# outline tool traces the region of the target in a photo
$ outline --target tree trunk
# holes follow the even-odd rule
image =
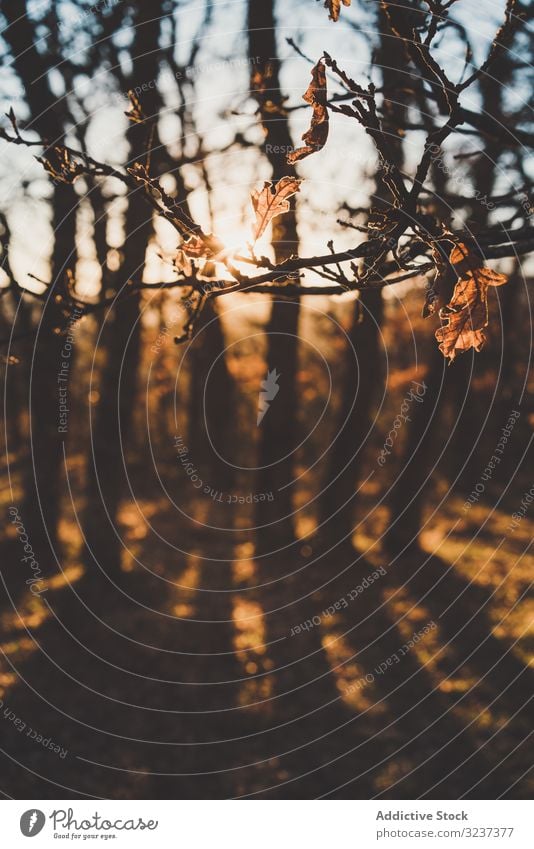
[[[50,574],[56,571],[58,541],[57,532],[61,495],[63,452],[68,430],[68,414],[65,426],[59,421],[60,404],[58,374],[65,373],[65,380],[61,385],[68,403],[70,379],[74,363],[74,344],[70,351],[67,369],[63,369],[65,337],[57,331],[65,327],[67,319],[58,300],[64,290],[65,271],[76,266],[75,242],[77,197],[71,185],[55,184],[52,200],[52,225],[54,233],[54,243],[51,260],[51,283],[41,316],[31,358],[31,378],[28,403],[30,420],[30,461],[25,475],[24,498],[21,515],[43,573]],[[9,25],[2,33],[13,55],[13,65],[23,85],[31,116],[29,126],[51,145],[61,143],[64,131],[64,102],[50,90],[48,72],[51,59],[38,51],[34,42],[36,34],[25,0],[13,0],[2,9]]]
[[[128,461],[127,454],[137,391],[137,378],[140,356],[140,297],[136,294],[120,301],[115,308],[111,334],[107,334],[108,344],[99,402],[92,431],[91,450],[89,457],[87,505],[84,518],[85,560],[88,573],[99,568],[115,581],[120,575],[120,533],[116,526],[121,497],[128,485]],[[157,78],[160,62],[158,46],[163,9],[161,4],[140,4],[136,5],[133,29],[135,40],[132,50],[133,69],[129,88],[142,87],[143,83]],[[142,279],[147,246],[153,230],[152,213],[138,192],[130,195],[126,216],[125,229],[124,259],[118,274],[119,288],[124,289],[132,278]],[[147,129],[145,125],[131,124],[127,134],[130,147],[130,163],[144,159],[146,151]],[[155,120],[161,104],[157,88],[153,87],[143,95],[142,107],[149,120]],[[153,160],[157,156],[158,136],[155,130]]]
[[[295,537],[291,481],[293,477],[294,455],[298,440],[296,410],[297,391],[299,299],[277,297],[272,304],[271,316],[266,329],[267,343],[267,367],[269,372],[277,372],[279,392],[261,422],[259,447],[257,487],[258,493],[273,493],[273,501],[258,502],[256,517],[258,544],[270,550],[291,543]],[[293,148],[287,116],[283,110],[283,98],[280,90],[279,71],[280,64],[277,51],[273,0],[260,3],[248,0],[248,42],[253,93],[259,105],[259,113],[265,135],[265,152],[271,166],[273,181],[296,174],[294,167],[286,163],[286,153]],[[276,262],[280,262],[299,250],[295,208],[293,203],[289,212],[275,219],[273,226],[273,245]]]
[[[488,398],[478,393],[474,384],[474,377],[481,376],[491,362],[491,354],[485,353],[476,355],[471,351],[461,356],[448,368],[439,350],[434,346],[425,382],[428,387],[422,404],[415,405],[401,469],[390,492],[389,501],[391,519],[385,542],[392,555],[416,547],[423,518],[422,513],[437,465],[446,470],[449,481],[463,480],[468,487],[477,479],[477,469],[480,464],[477,448],[487,410],[483,407]],[[495,163],[499,155],[500,144],[490,139],[486,144],[486,156],[481,156],[473,168],[475,197],[491,196],[495,180]],[[496,97],[492,79],[483,75],[480,82],[484,105],[483,113],[493,115],[497,123],[503,124],[502,106]],[[472,203],[470,223],[475,231],[488,224],[488,208],[476,198]],[[499,59],[499,79],[507,79],[511,75],[505,52]],[[439,168],[435,168],[433,174],[438,177],[438,189],[446,194],[448,184]],[[448,411],[453,428],[443,420]],[[420,94],[420,108],[424,110],[425,96]],[[450,191],[454,194],[455,184],[453,180]],[[495,409],[501,411],[501,404],[496,404]]]
[[[235,385],[227,366],[225,354],[225,340],[221,321],[212,301],[208,301],[200,317],[193,342],[188,352],[191,372],[187,443],[194,462],[200,471],[200,477],[216,491],[230,492],[235,476],[233,466],[225,460],[227,447],[234,434],[234,423],[236,412]]]
[[[356,305],[345,358],[344,371],[340,393],[342,401],[334,442],[328,456],[328,465],[319,503],[320,536],[328,540],[349,540],[354,526],[354,512],[357,486],[361,476],[362,461],[365,450],[365,438],[371,428],[373,403],[383,382],[383,376],[380,361],[380,332],[383,316],[383,301],[381,289],[360,292],[359,301]],[[407,63],[404,46],[391,32],[385,13],[381,9],[378,13],[378,24],[381,40],[374,62],[381,69],[384,95],[383,121],[384,130],[390,134],[390,145],[396,166],[402,169],[403,159],[402,140],[396,133],[396,128],[404,124],[406,112],[406,95],[403,91],[404,80],[399,72]],[[373,207],[386,209],[391,201],[390,192],[378,175]]]

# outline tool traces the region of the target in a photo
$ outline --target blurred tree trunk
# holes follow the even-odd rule
[[[188,349],[187,357],[190,365],[190,383],[187,443],[195,463],[201,470],[201,476],[214,490],[230,492],[235,482],[235,470],[228,459],[231,442],[235,437],[236,397],[234,380],[228,368],[224,328],[217,306],[217,300],[208,300],[195,329],[195,337]],[[210,217],[210,229],[214,230],[211,196],[212,189],[208,168],[203,159],[205,155],[202,139],[198,133],[195,114],[190,104],[196,103],[195,75],[190,79],[179,77],[179,88],[182,101],[180,112],[183,132],[195,130],[197,137],[197,155],[208,198]],[[187,199],[187,189],[182,180],[178,187],[186,213],[192,218]],[[210,24],[213,6],[207,5],[202,33]],[[192,67],[199,42],[194,41],[191,47],[189,67]],[[173,65],[170,69],[175,71],[180,70]]]
[[[121,497],[128,487],[128,463],[127,454],[136,399],[138,370],[140,357],[140,296],[136,294],[122,300],[114,307],[111,333],[107,334],[106,360],[92,433],[91,452],[89,458],[87,504],[84,521],[86,551],[85,560],[88,571],[100,567],[106,575],[118,577],[120,573],[120,534],[116,526]],[[157,78],[160,66],[159,39],[164,2],[155,3],[139,2],[134,7],[133,17],[132,74],[128,82],[131,90]],[[124,290],[131,279],[142,279],[147,248],[153,229],[152,215],[139,190],[129,196],[125,225],[124,259],[118,273],[119,291]],[[162,103],[157,88],[153,86],[143,95],[141,105],[150,125],[154,127],[152,165],[158,154],[157,116]],[[130,146],[129,161],[146,161],[146,148],[149,129],[145,124],[131,123],[126,135]]]
[[[319,504],[320,536],[326,540],[339,541],[350,539],[354,526],[354,512],[356,501],[356,489],[361,476],[361,470],[366,446],[365,439],[371,427],[373,402],[383,379],[380,361],[380,330],[383,313],[383,302],[381,289],[362,292],[355,306],[344,362],[342,381],[340,389],[341,405],[333,443],[329,451],[326,477],[323,483]]]
[[[340,396],[342,400],[334,441],[328,456],[327,471],[319,502],[320,535],[326,539],[343,540],[350,538],[354,525],[354,513],[358,483],[362,476],[361,472],[365,449],[365,439],[371,428],[373,406],[379,390],[383,385],[380,350],[380,330],[383,318],[383,299],[381,290],[362,290],[356,303],[346,352]],[[402,138],[396,130],[405,123],[407,95],[404,90],[406,83],[400,71],[406,67],[408,61],[403,43],[393,35],[384,12],[380,9],[378,13],[378,27],[380,34],[380,43],[374,57],[374,64],[381,70],[383,91],[383,128],[390,136],[390,145],[395,164],[401,170],[403,162]],[[378,173],[373,206],[377,208],[387,208],[391,202],[391,194]]]
[[[21,337],[20,341],[12,342],[9,347],[9,356],[15,358],[2,364],[2,377],[4,384],[6,419],[4,433],[5,440],[4,455],[11,468],[14,464],[22,465],[25,448],[24,441],[27,430],[27,422],[25,414],[25,388],[29,380],[30,371],[29,366],[32,342],[32,323],[31,308],[25,300],[19,289],[12,270],[10,261],[11,233],[7,216],[0,211],[0,267],[7,276],[11,289],[9,300],[4,296],[4,305],[9,304],[9,308],[0,318],[2,339],[6,339]]]
[[[72,186],[55,183],[51,202],[54,239],[51,261],[51,283],[44,306],[32,352],[29,397],[30,433],[31,437],[30,458],[25,477],[24,500],[21,516],[44,575],[54,573],[57,559],[57,530],[60,507],[63,453],[66,434],[58,431],[59,413],[58,374],[62,368],[62,354],[65,338],[57,330],[65,326],[67,320],[58,301],[64,291],[66,269],[75,267],[76,258],[75,245],[77,197]],[[62,142],[64,133],[65,101],[57,98],[50,88],[48,72],[54,64],[54,57],[37,50],[34,26],[25,0],[11,0],[2,10],[8,24],[3,34],[13,56],[13,65],[22,83],[30,112],[29,126],[51,145]],[[69,359],[67,394],[75,358],[74,345]]]
[[[423,519],[422,511],[437,467],[444,469],[450,482],[462,477],[468,487],[477,479],[476,467],[480,457],[477,448],[490,399],[481,395],[474,384],[474,377],[481,377],[488,367],[496,366],[495,357],[487,350],[477,356],[472,350],[459,357],[448,368],[440,351],[434,344],[425,381],[427,387],[423,403],[414,405],[406,446],[400,468],[389,496],[391,520],[385,542],[391,554],[398,554],[405,549],[417,547],[419,534]],[[485,152],[477,161],[472,169],[474,194],[469,224],[475,235],[478,229],[488,225],[488,207],[479,200],[491,196],[495,182],[496,163],[502,151],[502,144],[489,137],[486,141]],[[493,85],[494,77],[482,75],[480,83],[485,114],[492,115],[499,126],[503,124],[502,104],[499,94],[502,90]],[[508,52],[504,51],[498,59],[499,78],[505,80],[511,77]],[[512,310],[514,291],[513,286],[498,294],[505,312]],[[438,177],[440,191],[446,195],[448,186],[438,168],[434,168],[433,175]],[[425,110],[425,96],[420,94],[420,109]],[[449,191],[454,195],[454,187],[457,181],[453,180]],[[502,412],[502,405],[496,404],[494,409]],[[448,414],[450,421],[444,421]]]
[[[225,335],[216,302],[209,300],[196,323],[194,340],[187,348],[186,358],[190,378],[189,389],[186,443],[197,467],[201,468],[201,477],[215,490],[228,491],[232,489],[235,479],[234,469],[226,461],[227,449],[235,435],[234,424],[236,407],[235,384],[227,365]],[[165,53],[165,59],[176,82],[179,96],[179,105],[175,112],[181,123],[181,136],[178,155],[172,155],[169,150],[162,151],[166,166],[176,180],[176,196],[187,215],[193,219],[188,201],[188,190],[180,170],[189,143],[189,156],[194,155],[204,183],[210,216],[209,228],[213,230],[212,201],[212,188],[202,139],[197,126],[197,108],[196,73],[184,73],[184,67],[193,70],[196,56],[212,20],[214,5],[206,4],[203,20],[189,46],[187,59],[184,66],[177,61],[175,47],[179,42],[176,19],[170,19],[170,41]]]
[[[259,545],[272,549],[289,543],[295,539],[291,482],[293,475],[295,449],[298,441],[296,411],[297,395],[299,299],[277,298],[272,304],[270,319],[266,328],[267,344],[267,368],[279,375],[279,392],[261,423],[258,465],[257,490],[261,493],[273,493],[274,497],[270,502],[259,503],[256,518]],[[251,90],[258,103],[258,113],[263,127],[265,143],[265,154],[271,166],[273,182],[284,176],[296,176],[295,167],[286,163],[286,155],[293,146],[279,78],[280,64],[277,51],[274,0],[259,2],[248,0],[248,47],[251,66]],[[276,262],[280,262],[298,251],[298,237],[295,207],[293,202],[290,211],[274,220],[272,239]]]
[[[422,508],[426,494],[426,488],[433,472],[432,462],[439,454],[436,443],[436,419],[440,415],[445,397],[449,392],[447,363],[435,344],[431,352],[428,373],[424,379],[426,387],[423,402],[419,404],[413,404],[410,411],[411,421],[408,427],[408,436],[404,453],[388,498],[388,504],[390,511],[390,522],[385,539],[386,546],[392,554],[397,554],[408,548],[416,546],[421,525]]]
[[[494,337],[489,339],[482,354],[472,359],[461,357],[450,370],[450,378],[454,385],[453,396],[455,429],[444,458],[444,466],[451,481],[458,480],[458,486],[469,492],[478,478],[480,466],[484,467],[486,462],[484,432],[492,428],[496,433],[505,422],[499,423],[504,408],[494,400],[509,396],[503,365],[510,366],[510,355],[514,348],[513,337],[505,321],[513,308],[514,299],[519,287],[512,281],[501,290],[490,291],[489,298],[490,304],[495,294],[502,311],[502,341]],[[487,200],[494,193],[498,171],[497,166],[502,153],[502,144],[490,137],[485,140],[483,150],[472,165],[474,199],[471,206],[468,224],[474,235],[490,226],[490,213]],[[504,51],[494,62],[491,76],[482,75],[479,84],[482,101],[482,113],[491,117],[497,127],[507,122],[503,109],[502,93],[511,82],[512,68],[509,51]],[[492,398],[495,385],[500,391]],[[501,84],[495,87],[495,79]]]
[[[225,353],[226,344],[222,323],[212,301],[208,301],[196,326],[195,337],[188,351],[190,363],[190,386],[187,443],[195,464],[199,468],[201,478],[215,490],[229,492],[232,488],[235,478],[234,468],[225,459],[227,455],[226,449],[235,433],[236,402],[234,381],[228,369]]]

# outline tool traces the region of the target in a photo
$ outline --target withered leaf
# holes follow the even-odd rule
[[[434,262],[436,270],[435,278],[433,282],[426,291],[425,303],[423,307],[422,314],[423,318],[439,313],[439,310],[446,305],[453,290],[457,278],[455,274],[454,269],[450,262],[450,253],[448,260],[442,246],[438,244],[434,244],[432,248],[432,258]]]
[[[292,164],[323,148],[328,138],[329,126],[329,117],[327,105],[327,93],[326,68],[321,58],[312,70],[312,80],[303,98],[308,103],[312,105],[313,111],[310,127],[302,137],[305,145],[287,154],[287,163]]]
[[[287,212],[290,208],[289,198],[299,191],[302,181],[292,177],[284,176],[274,185],[269,181],[265,182],[262,190],[254,190],[251,195],[251,201],[256,215],[256,219],[253,231],[253,241],[261,237],[269,223],[274,217]]]
[[[464,352],[472,348],[479,352],[486,341],[485,332],[488,322],[487,290],[489,286],[499,286],[507,283],[508,277],[484,266],[482,259],[468,249],[465,244],[459,243],[452,250],[450,256],[450,264],[457,277],[453,295],[448,304],[438,311],[442,324],[435,334],[441,353],[452,361],[458,353]]]
[[[187,277],[191,277],[193,273],[193,266],[190,258],[183,249],[178,249],[173,260],[173,264],[176,271],[183,274]]]
[[[351,0],[325,0],[324,6],[329,10],[329,18],[334,22],[338,21],[340,13],[341,7],[341,1],[345,7],[349,7],[351,4]]]
[[[200,236],[193,234],[187,240],[182,243],[182,251],[186,256],[194,258],[205,258],[212,255],[212,252],[205,242]]]

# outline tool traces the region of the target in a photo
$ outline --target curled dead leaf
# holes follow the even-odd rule
[[[200,236],[194,234],[182,243],[182,253],[188,257],[199,259],[197,258],[205,258],[212,255],[212,252]]]
[[[251,195],[251,200],[256,217],[253,233],[254,242],[261,237],[268,225],[274,217],[287,212],[290,208],[289,198],[299,191],[302,181],[292,177],[285,176],[274,185],[269,181],[265,182],[262,190],[254,190]]]
[[[349,7],[351,4],[351,0],[325,0],[324,6],[329,10],[329,17],[332,21],[337,22],[339,18],[341,7],[341,2],[345,7]]]
[[[327,105],[327,95],[326,68],[321,58],[312,70],[312,80],[303,98],[308,103],[312,105],[313,111],[310,127],[302,137],[305,145],[287,154],[287,164],[293,164],[309,155],[322,149],[327,141],[329,129],[329,117]]]
[[[442,307],[438,312],[443,325],[436,330],[435,336],[442,354],[452,361],[457,354],[473,348],[477,351],[481,350],[486,340],[485,332],[488,322],[487,290],[489,286],[499,286],[507,283],[508,277],[484,266],[481,258],[467,248],[466,244],[458,243],[450,253],[450,265],[457,278],[452,297],[447,305]]]

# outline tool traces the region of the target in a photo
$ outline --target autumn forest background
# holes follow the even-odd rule
[[[5,798],[530,798],[532,794],[532,521],[534,516],[532,327],[533,227],[532,9],[528,1],[467,0],[297,0],[291,4],[268,0],[3,0],[0,4],[0,355],[3,388],[0,554],[0,788]]]

